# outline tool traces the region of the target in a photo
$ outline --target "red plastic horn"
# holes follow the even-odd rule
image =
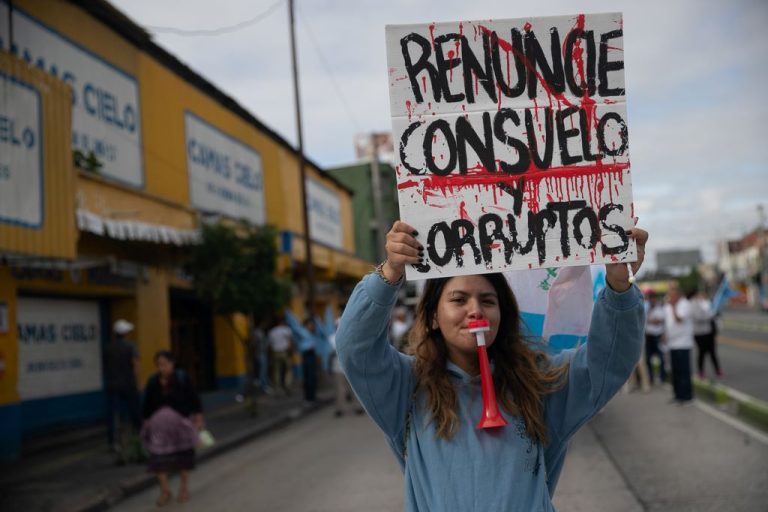
[[[480,368],[482,393],[483,399],[483,413],[482,417],[475,428],[493,428],[507,425],[507,422],[500,413],[496,399],[495,391],[487,351],[485,340],[484,333],[490,331],[490,326],[488,321],[484,319],[473,320],[468,323],[468,328],[470,332],[476,334],[478,357]]]

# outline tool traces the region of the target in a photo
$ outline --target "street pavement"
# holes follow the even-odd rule
[[[402,476],[380,433],[366,416],[333,417],[329,407],[303,421],[220,457],[199,469],[191,477],[191,501],[182,507],[187,510],[216,511],[326,512],[403,511]],[[125,512],[147,510],[157,497],[157,489],[151,489],[120,504],[115,510]]]
[[[755,431],[727,414],[698,401],[691,408],[668,404],[672,392],[666,385],[647,393],[620,394],[574,437],[554,501],[559,512],[642,511],[749,511],[768,512],[768,433]],[[306,409],[297,393],[291,399],[260,396],[260,413],[255,417],[248,415],[230,392],[208,395],[207,420],[219,443],[201,454],[201,462],[192,477],[192,502],[172,505],[171,509],[201,510],[382,511],[402,510],[402,477],[382,437],[366,417],[333,418],[330,407]],[[105,449],[102,429],[96,427],[70,438],[55,439],[11,466],[0,466],[0,512],[103,510],[117,503],[117,510],[153,510],[157,492],[153,478],[140,465],[115,466]],[[726,311],[719,347],[726,386],[768,402],[768,316],[757,312]],[[323,398],[326,405],[333,397],[329,388]]]
[[[693,406],[683,407],[668,403],[672,391],[665,387],[648,394],[638,393],[616,397],[603,412],[594,418],[590,425],[599,442],[645,511],[704,512],[768,511],[768,436],[744,427],[734,420],[697,400]]]
[[[768,402],[768,379],[765,374],[768,367],[768,314],[762,312],[732,308],[725,311],[722,316],[722,331],[718,336],[717,350],[725,376],[721,383],[729,387],[753,397]],[[711,362],[707,361],[705,365],[710,378],[713,372]]]
[[[742,426],[701,403],[687,408],[668,403],[671,391],[666,386],[647,393],[620,394],[574,438],[554,501],[559,512],[669,511],[674,512],[767,512],[768,504],[768,436]],[[232,510],[313,512],[350,511],[378,512],[402,510],[402,476],[381,435],[366,417],[334,418],[328,409],[227,453],[201,466],[191,477],[191,502],[173,505],[170,510],[218,511]],[[157,493],[156,487],[134,496],[118,505],[115,510],[126,512],[152,509]]]

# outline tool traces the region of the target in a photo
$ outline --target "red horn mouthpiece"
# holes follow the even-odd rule
[[[483,400],[483,415],[475,428],[493,428],[507,425],[507,422],[500,413],[497,402],[492,377],[484,336],[484,332],[490,331],[490,326],[488,321],[484,319],[470,321],[467,326],[470,332],[476,334],[478,346],[477,348],[481,379],[481,384]]]

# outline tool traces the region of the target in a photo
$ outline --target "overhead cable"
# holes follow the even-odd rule
[[[340,85],[336,80],[334,75],[326,59],[320,50],[320,46],[314,36],[309,24],[300,9],[298,9],[299,19],[311,41],[313,47],[316,51],[320,62],[325,71],[328,76],[335,91],[345,110],[356,130],[356,131],[361,132],[361,127],[356,118],[353,111],[348,103]]]
[[[200,36],[205,37],[222,35],[238,31],[251,26],[261,21],[270,15],[285,3],[285,0],[279,0],[256,16],[248,20],[233,25],[211,29],[183,29],[174,27],[158,26],[145,26],[145,28],[155,33],[166,33],[188,37],[196,37]]]

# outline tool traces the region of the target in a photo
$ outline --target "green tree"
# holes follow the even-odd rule
[[[679,280],[681,289],[686,293],[692,292],[698,290],[702,286],[703,282],[701,275],[696,267],[692,267],[688,274],[678,279]]]
[[[215,224],[204,224],[201,231],[201,242],[192,248],[186,268],[193,278],[194,287],[199,297],[211,303],[216,313],[223,315],[231,322],[231,313],[241,313],[247,315],[256,324],[282,309],[290,299],[290,283],[275,276],[278,253],[276,245],[277,231],[271,226],[254,226],[244,223],[230,226],[220,222]]]

